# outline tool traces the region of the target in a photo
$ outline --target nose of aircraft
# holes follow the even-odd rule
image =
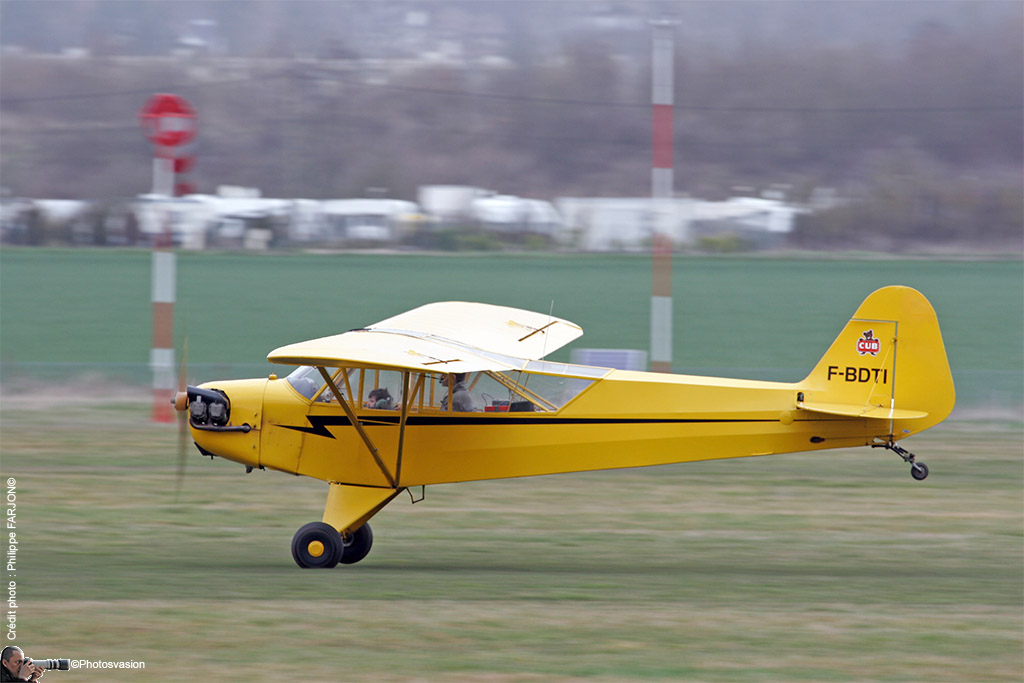
[[[263,397],[268,379],[251,379],[210,382],[199,386],[188,386],[186,391],[177,393],[174,406],[180,411],[187,411],[190,430],[194,441],[203,454],[219,456],[251,467],[259,467],[259,438],[261,427]]]

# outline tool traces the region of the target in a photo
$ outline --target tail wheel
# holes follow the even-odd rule
[[[882,447],[891,450],[901,457],[905,462],[911,464],[911,474],[913,478],[918,481],[924,480],[928,476],[929,472],[928,466],[921,462],[917,462],[916,457],[914,454],[901,447],[893,441],[887,441],[889,442],[872,444],[873,447]]]
[[[342,558],[344,550],[341,536],[335,528],[323,522],[312,522],[301,527],[294,536],[292,542],[292,556],[300,568],[334,568]]]
[[[365,524],[353,532],[340,535],[344,548],[340,561],[343,564],[354,564],[366,557],[372,547],[373,539],[372,531],[369,524]]]

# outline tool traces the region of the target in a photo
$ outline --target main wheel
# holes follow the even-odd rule
[[[341,536],[335,528],[323,522],[312,522],[301,527],[294,536],[292,542],[292,556],[300,568],[334,568],[342,558],[344,549]]]
[[[368,522],[355,531],[349,534],[342,534],[341,536],[344,549],[340,562],[343,564],[354,564],[366,557],[372,547],[373,539],[372,531]]]
[[[912,463],[911,474],[914,479],[919,481],[925,479],[928,475],[929,471],[926,464],[919,462]]]

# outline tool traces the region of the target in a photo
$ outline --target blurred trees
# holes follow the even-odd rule
[[[883,153],[869,163],[863,175],[861,188],[838,205],[799,217],[793,238],[799,244],[811,247],[845,246],[887,250],[906,245],[920,246],[929,243],[989,244],[1020,248],[1024,230],[1024,193],[1021,189],[1019,173],[1009,170],[988,169],[984,172],[964,174],[925,155],[911,151]]]
[[[245,61],[207,56],[178,59],[92,57],[87,60],[7,54],[0,89],[2,183],[12,195],[104,199],[149,191],[152,149],[137,128],[137,110],[153,92],[178,92],[194,103],[201,119],[195,178],[202,192],[223,184],[258,186],[266,196],[325,198],[363,195],[367,187],[386,188],[390,196],[413,199],[418,185],[456,183],[543,198],[571,195],[647,195],[650,190],[650,86],[647,61],[618,57],[600,37],[581,35],[567,41],[557,59],[527,60],[500,68],[433,63],[295,59],[287,56],[296,37],[286,21],[282,30],[265,38],[278,58]],[[729,50],[708,40],[677,43],[675,145],[677,191],[715,200],[733,194],[737,186],[758,189],[785,186],[794,201],[809,201],[815,188],[833,187],[842,201],[802,219],[797,236],[806,245],[899,243],[925,240],[1020,241],[1024,228],[1021,193],[1024,186],[1024,40],[1019,22],[986,23],[953,28],[935,22],[920,24],[902,46],[882,49],[868,40],[824,44],[747,39]],[[248,15],[237,19],[266,34],[267,25]]]

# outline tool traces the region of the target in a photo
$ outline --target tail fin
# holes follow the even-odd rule
[[[955,402],[955,391],[935,312],[926,297],[910,287],[890,286],[878,290],[867,297],[815,368],[800,385],[798,405],[801,409],[822,413],[884,420],[891,438],[901,438],[939,423],[949,415]]]

